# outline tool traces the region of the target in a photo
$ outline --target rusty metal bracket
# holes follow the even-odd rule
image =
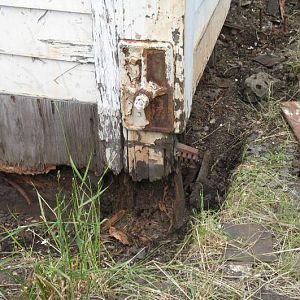
[[[174,59],[173,48],[170,43],[162,42],[140,41],[127,41],[122,40],[119,44],[119,57],[120,69],[121,91],[121,106],[123,126],[129,130],[141,130],[146,131],[170,133],[174,131],[174,102],[173,98],[174,84]]]
[[[177,157],[181,158],[185,160],[198,162],[203,156],[203,154],[197,149],[179,142],[176,142],[175,147],[175,157]]]
[[[124,146],[125,160],[125,168],[135,181],[140,181],[147,178],[151,181],[157,180],[167,176],[171,173],[174,159],[174,138],[173,133],[175,129],[175,120],[174,85],[175,79],[174,52],[172,44],[167,42],[146,41],[124,40],[119,41],[119,61],[121,92],[121,104],[122,122],[124,129],[124,135],[126,142]]]

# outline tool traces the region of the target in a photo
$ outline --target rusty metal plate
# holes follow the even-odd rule
[[[287,121],[291,127],[298,141],[300,142],[300,103],[296,101],[290,101],[288,102],[284,102],[282,105],[282,110],[285,117]]]
[[[120,76],[121,84],[121,102],[122,118],[124,127],[130,130],[138,130],[167,133],[174,132],[174,102],[173,98],[174,80],[174,57],[172,44],[161,42],[121,41],[119,45]]]

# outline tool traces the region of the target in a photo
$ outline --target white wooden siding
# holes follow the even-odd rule
[[[229,9],[231,0],[186,0],[185,31],[185,42],[184,40],[185,58],[184,69],[185,79],[184,92],[185,104],[186,122],[189,117],[191,112],[193,95],[214,47],[217,39],[226,17]]]
[[[52,60],[42,60],[25,57],[8,55],[0,55],[0,93],[31,96],[36,97],[44,97],[56,100],[62,99],[67,100],[75,100],[87,102],[96,102],[96,92],[94,66],[93,64],[84,64]]]
[[[210,19],[211,19],[216,8],[221,1],[219,0],[200,0],[196,1],[193,2],[195,2],[193,15],[193,21],[194,21],[193,25],[194,29],[193,48],[195,48],[197,44],[202,37],[209,23]],[[224,10],[224,14],[228,14],[225,12]],[[222,24],[218,25],[222,27]]]
[[[0,0],[0,5],[13,7],[24,8],[31,8],[48,10],[57,11],[62,11],[80,13],[87,13],[87,14],[91,13],[91,0]]]
[[[0,0],[0,93],[28,96],[21,100],[26,102],[31,97],[42,97],[60,100],[73,100],[97,103],[100,122],[95,125],[99,130],[97,140],[101,153],[102,165],[109,165],[114,172],[119,173],[123,167],[133,174],[132,170],[139,169],[138,165],[142,161],[149,165],[149,178],[156,179],[171,171],[171,167],[167,164],[172,161],[174,143],[172,134],[147,131],[125,131],[124,136],[121,130],[121,121],[120,102],[127,99],[120,99],[120,77],[122,73],[118,53],[118,46],[125,40],[149,42],[162,42],[170,44],[174,55],[174,93],[169,97],[174,97],[174,134],[183,132],[191,110],[193,92],[210,55],[228,10],[231,0]],[[145,146],[149,150],[140,148],[141,141],[145,141]],[[123,150],[127,157],[123,161]]]
[[[92,19],[90,1],[82,0],[28,0],[16,1],[0,0],[0,93],[39,97],[43,97],[56,100],[74,100],[86,102],[97,102],[93,46]]]
[[[60,60],[83,62],[93,62],[93,43],[91,31],[92,31],[92,15],[63,12],[59,12],[33,9],[23,9],[7,7],[0,7],[0,53]]]

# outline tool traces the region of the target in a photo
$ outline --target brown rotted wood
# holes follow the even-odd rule
[[[173,174],[174,178],[175,196],[174,203],[173,201],[174,221],[174,229],[179,229],[184,224],[185,220],[184,220],[186,209],[185,192],[184,192],[182,175],[181,170],[179,167],[178,170]]]
[[[70,165],[69,153],[79,169],[85,167],[88,163],[90,156],[92,156],[92,163],[91,168],[100,172],[104,166],[98,164],[102,155],[99,150],[98,133],[98,122],[97,105],[92,103],[81,103],[73,101],[64,101],[60,100],[54,101],[38,98],[20,96],[0,95],[0,170],[4,171],[27,174],[44,173],[54,168],[58,165]]]
[[[201,194],[204,185],[208,185],[209,183],[208,177],[209,173],[209,168],[211,159],[211,155],[209,151],[206,151],[204,154],[200,169],[195,182],[194,185],[193,190],[190,196],[190,201],[191,205],[197,208],[197,209],[200,208]]]

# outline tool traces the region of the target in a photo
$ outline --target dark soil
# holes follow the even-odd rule
[[[286,101],[299,97],[296,91],[298,79],[286,63],[282,62],[268,68],[252,60],[258,55],[269,53],[278,55],[286,60],[284,49],[290,45],[298,27],[296,20],[298,1],[287,1],[286,10],[289,19],[285,26],[278,16],[270,16],[265,13],[265,1],[255,1],[246,7],[239,7],[234,2],[228,16],[227,25],[223,28],[212,57],[198,86],[193,102],[192,113],[183,139],[185,143],[204,151],[209,150],[211,154],[207,182],[203,186],[204,208],[216,209],[220,206],[230,185],[232,172],[239,162],[246,141],[255,126],[256,122],[253,106],[259,107],[260,103],[251,104],[245,102],[243,92],[245,79],[251,75],[261,71],[271,74],[282,82],[279,89],[275,91],[274,98]],[[128,237],[130,245],[124,245],[110,236],[108,232],[102,232],[108,249],[113,255],[121,260],[137,255],[137,259],[144,259],[152,250],[156,249],[156,257],[166,257],[166,249],[175,249],[177,244],[184,238],[188,226],[184,226],[179,230],[173,230],[173,211],[174,188],[168,180],[152,183],[133,183],[123,174],[117,177],[107,174],[104,185],[109,186],[102,199],[102,214],[106,219],[119,214],[121,210],[126,209],[121,218],[114,226]],[[20,225],[31,224],[40,220],[40,210],[36,190],[54,207],[56,202],[56,194],[62,190],[67,196],[71,196],[72,171],[64,166],[58,171],[53,171],[47,175],[31,176],[21,176],[9,174],[0,174],[0,224],[8,230],[16,228]],[[184,186],[187,200],[185,220],[187,225],[192,209],[198,205],[188,199],[194,187],[194,182],[201,164],[191,166],[183,166]],[[0,251],[5,252],[12,251],[12,242],[7,239],[3,241],[0,235]],[[29,233],[19,237],[25,245],[31,245],[33,241]],[[30,205],[24,196],[21,191],[25,191],[30,199]],[[98,179],[91,174],[94,183]],[[13,186],[11,182],[16,183],[20,188]]]

